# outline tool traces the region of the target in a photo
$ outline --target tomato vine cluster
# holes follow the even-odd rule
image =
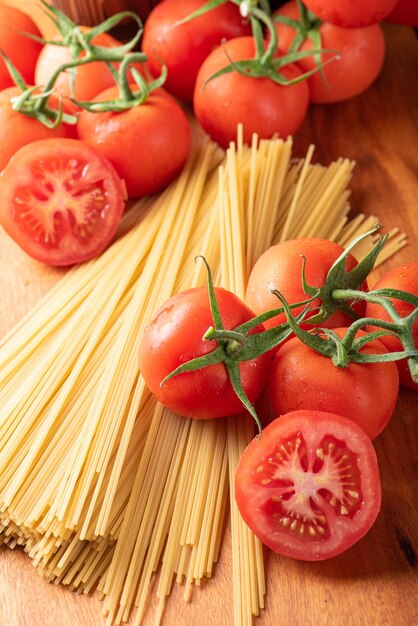
[[[5,171],[0,180],[0,223],[22,248],[38,260],[54,265],[68,265],[92,258],[108,245],[120,219],[120,201],[161,191],[181,170],[190,151],[190,124],[182,107],[171,95],[192,104],[197,119],[212,138],[224,147],[236,138],[237,124],[243,124],[244,141],[250,142],[254,132],[261,138],[294,134],[304,120],[310,102],[334,102],[362,92],[379,73],[384,54],[384,38],[377,22],[390,10],[390,0],[375,0],[371,3],[330,3],[327,12],[320,0],[289,2],[272,14],[267,0],[185,0],[164,0],[152,10],[143,29],[137,14],[124,10],[92,28],[76,24],[61,11],[40,0],[59,33],[46,42],[30,19],[16,9],[0,6],[10,30],[0,27],[0,170]],[[114,170],[119,182],[113,195],[106,192],[104,219],[99,220],[97,210],[89,211],[103,191],[103,182],[95,188],[79,177],[82,167],[71,160],[71,144],[68,139],[80,141],[86,146],[85,157]],[[138,30],[125,44],[108,33],[125,19],[132,19]],[[16,184],[15,167],[8,167],[16,155],[19,170],[26,173],[25,186],[42,188],[22,200],[21,187]],[[58,165],[57,144],[68,157]],[[73,209],[80,195],[84,199],[78,210]],[[349,5],[349,20],[341,16]],[[42,155],[42,168],[36,167]],[[77,198],[69,189],[77,189]],[[18,154],[28,144],[32,147]]]
[[[260,433],[243,454],[235,477],[236,497],[243,518],[262,541],[281,554],[309,560],[329,558],[348,548],[368,531],[380,508],[380,484],[376,456],[371,441],[384,430],[394,412],[399,390],[399,369],[402,383],[418,390],[418,263],[400,266],[381,279],[374,289],[368,292],[367,278],[386,239],[382,237],[368,255],[358,264],[349,252],[363,236],[345,250],[328,240],[299,239],[277,244],[262,255],[251,274],[245,303],[227,290],[214,287],[208,268],[208,289],[201,287],[176,294],[157,312],[145,330],[139,348],[139,369],[151,391],[165,406],[182,415],[199,419],[216,418],[248,412],[256,420]],[[270,298],[277,303],[273,309]]]

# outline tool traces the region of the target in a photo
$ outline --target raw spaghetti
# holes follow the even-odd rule
[[[163,619],[165,601],[175,581],[184,585],[184,600],[190,600],[193,586],[212,575],[219,554],[223,524],[229,496],[231,514],[235,626],[248,626],[264,606],[265,582],[261,545],[241,520],[234,502],[233,477],[240,454],[254,434],[253,423],[245,416],[201,422],[178,417],[154,401],[138,372],[137,349],[144,326],[158,307],[174,292],[206,283],[205,267],[193,259],[202,254],[211,266],[215,282],[243,296],[248,275],[257,257],[272,243],[298,236],[320,236],[346,244],[378,220],[361,216],[349,220],[348,186],[354,163],[343,158],[327,167],[312,164],[312,147],[304,160],[292,160],[292,140],[260,140],[255,136],[250,147],[242,145],[242,133],[225,154],[206,140],[198,141],[181,175],[160,196],[139,200],[126,215],[115,243],[100,257],[68,272],[24,320],[2,340],[0,351],[0,542],[24,546],[33,562],[47,579],[87,594],[96,587],[103,596],[103,610],[109,625],[127,620],[139,625],[145,613],[151,578],[159,570],[157,624]],[[394,231],[384,254],[391,254],[405,244],[404,236]]]

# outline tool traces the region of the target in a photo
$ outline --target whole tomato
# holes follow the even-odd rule
[[[386,21],[396,24],[418,27],[418,3],[414,0],[398,0],[398,1],[391,12],[385,18]]]
[[[374,286],[372,290],[388,288],[396,289],[408,292],[418,297],[418,262],[410,262],[396,266],[384,274]],[[399,371],[400,381],[402,385],[414,390],[418,390],[418,384],[413,382],[406,360],[396,361]],[[392,321],[386,310],[378,304],[374,303],[367,303],[366,312],[366,316],[387,321]],[[401,343],[398,338],[392,335],[385,335],[379,339],[390,352],[399,351],[403,349]],[[397,312],[401,317],[405,317],[413,311],[413,305],[398,299],[392,299],[392,302]],[[413,326],[413,333],[415,346],[418,350],[418,320],[416,320]]]
[[[144,331],[139,350],[139,362],[140,370],[150,390],[162,404],[181,415],[201,419],[214,418],[241,413],[243,405],[233,389],[226,367],[222,362],[193,371],[182,373],[170,379],[161,386],[163,379],[182,364],[192,359],[209,353],[217,346],[216,341],[203,340],[203,334],[214,324],[209,302],[208,289],[202,287],[184,291],[170,298],[156,313]],[[265,386],[268,365],[272,359],[268,353],[254,359],[240,362],[240,373],[242,386],[250,402],[255,402]],[[224,289],[215,288],[216,297],[225,329],[231,330],[254,317],[252,311],[234,294]],[[254,331],[259,332],[264,327],[258,326]]]
[[[379,22],[387,16],[395,6],[398,0],[304,0],[305,6],[309,9],[319,18],[332,24],[346,28],[359,28],[368,26]]]
[[[23,146],[38,140],[50,138],[75,137],[75,126],[68,124],[63,124],[55,128],[48,128],[34,118],[28,116],[13,109],[12,104],[12,98],[19,96],[21,93],[20,87],[10,87],[0,92],[0,171],[4,169],[11,157]],[[69,101],[64,101],[64,110],[68,113],[75,113],[76,107]],[[49,98],[49,105],[53,108],[59,109],[59,99],[52,94]]]
[[[383,64],[385,53],[385,42],[382,30],[377,23],[364,28],[344,28],[325,22],[317,29],[321,38],[321,48],[329,51],[321,54],[321,62],[326,64],[323,68],[323,75],[319,72],[315,72],[308,80],[311,103],[329,103],[341,101],[351,98],[363,92],[372,84],[379,74]],[[280,50],[287,53],[296,33],[295,29],[289,25],[276,22]],[[281,7],[274,15],[298,20],[300,16],[296,1],[292,0]],[[317,67],[314,55],[299,60],[297,64],[301,71],[308,72]],[[313,50],[312,42],[307,37],[300,47],[301,52]]]
[[[375,363],[351,363],[346,367],[337,367],[330,358],[319,353],[305,344],[298,337],[293,337],[279,349],[273,361],[268,380],[267,393],[276,416],[295,410],[308,409],[339,414],[352,420],[362,427],[371,439],[380,434],[389,421],[397,401],[399,386],[399,378],[397,368],[394,362]],[[377,340],[368,343],[360,350],[363,354],[380,354],[388,352],[385,346]],[[333,329],[341,337],[345,336],[347,328]],[[364,335],[364,332],[359,332],[358,336]]]
[[[92,100],[98,94],[116,83],[105,62],[97,61],[60,73],[54,84],[54,91],[58,94],[69,97],[73,95],[77,100],[84,101]],[[36,85],[45,86],[54,72],[61,66],[71,61],[71,53],[70,48],[52,44],[44,45],[37,62],[35,72]],[[92,40],[93,44],[109,48],[123,45],[119,41],[107,33],[102,33]],[[74,76],[74,94],[72,93],[71,80],[72,72]],[[86,32],[91,29],[86,26],[79,26],[82,31]],[[58,41],[63,40],[59,34],[52,38]],[[84,56],[83,52],[80,57]]]
[[[190,147],[190,127],[185,113],[173,98],[160,89],[152,92],[144,104],[119,112],[89,112],[84,110],[80,113],[78,125],[79,138],[96,148],[113,164],[120,177],[124,179],[129,197],[137,197],[157,192],[167,185],[179,172],[185,163]],[[114,87],[103,92],[93,100],[97,102],[118,98],[118,88]]]
[[[271,247],[260,256],[253,268],[247,284],[246,303],[257,315],[279,307],[281,302],[270,290],[279,290],[288,302],[292,304],[306,300],[309,296],[305,293],[302,282],[302,257],[306,258],[305,274],[307,282],[314,287],[322,287],[330,268],[344,251],[343,247],[336,243],[325,239],[315,238],[301,238],[281,242]],[[332,327],[349,324],[353,320],[340,311],[336,311],[327,321],[321,322],[321,326]],[[268,320],[264,324],[267,328],[271,328],[286,321],[286,317],[284,313]],[[347,258],[346,271],[353,269],[358,263],[350,253]],[[359,302],[353,308],[359,317],[365,312],[365,303]],[[320,304],[319,299],[315,299],[310,305],[315,315]],[[304,306],[293,309],[294,314],[301,312]],[[309,324],[305,322],[304,327],[309,328]],[[362,288],[366,289],[368,285],[364,284]]]
[[[22,34],[27,33],[41,38],[41,34],[38,28],[31,18],[25,13],[14,7],[2,3],[0,6],[0,47],[20,73],[27,84],[33,84],[34,80],[34,71],[38,56],[42,48],[42,44]],[[15,84],[2,58],[0,58],[0,90]]]
[[[166,0],[157,5],[151,12],[145,24],[142,42],[142,49],[148,57],[148,65],[153,75],[158,76],[161,71],[161,63],[167,65],[168,75],[165,85],[166,90],[182,100],[192,101],[195,83],[198,71],[203,62],[212,50],[225,40],[251,34],[250,24],[241,17],[238,7],[229,2],[183,24],[178,23],[205,5],[207,0]]]
[[[234,62],[255,58],[255,46],[253,37],[241,37],[229,41],[215,49],[206,59],[199,70],[194,95],[193,105],[197,119],[209,135],[224,148],[228,147],[229,143],[236,140],[238,123],[243,123],[244,141],[250,144],[253,133],[258,133],[260,138],[270,138],[276,134],[283,137],[294,134],[303,122],[308,108],[309,92],[306,82],[302,81],[291,85],[280,85],[266,77],[252,77],[233,71],[210,80],[215,73]],[[301,72],[291,63],[280,70],[286,79],[291,80],[300,78]]]

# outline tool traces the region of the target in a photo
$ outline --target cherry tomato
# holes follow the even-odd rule
[[[258,133],[260,138],[270,138],[276,134],[286,137],[295,133],[303,122],[308,108],[309,94],[306,80],[292,85],[282,86],[267,78],[257,78],[243,75],[234,71],[209,81],[214,73],[236,61],[254,58],[255,52],[253,37],[241,37],[230,41],[214,50],[203,63],[198,74],[194,96],[194,110],[198,120],[209,135],[224,148],[228,147],[229,143],[236,140],[237,126],[242,121],[244,129],[244,141],[250,144],[253,133]],[[299,77],[301,73],[294,65],[289,64],[280,71],[289,80]]]
[[[324,80],[320,72],[316,72],[308,80],[311,103],[329,103],[341,101],[351,98],[363,92],[372,84],[379,74],[383,64],[385,52],[385,42],[382,30],[378,24],[359,29],[351,28],[342,28],[325,22],[318,28],[321,36],[321,48],[331,51],[320,55],[323,63],[334,57],[323,69]],[[280,50],[287,52],[295,34],[295,30],[291,27],[284,24],[276,23]],[[292,0],[281,7],[275,14],[299,20],[299,13],[296,2]],[[309,56],[297,62],[298,67],[304,72],[310,71],[316,67],[314,56]],[[303,51],[312,50],[313,46],[310,40],[306,39],[299,49]],[[335,58],[337,53],[332,51],[338,51],[339,58]]]
[[[244,21],[240,15],[238,7],[230,3],[222,5],[201,16],[183,24],[177,23],[206,4],[206,0],[165,0],[153,8],[145,23],[142,44],[142,49],[148,57],[148,65],[152,73],[156,76],[160,75],[162,62],[166,65],[168,70],[168,77],[164,87],[171,93],[182,100],[192,101],[194,88],[198,71],[203,62],[210,52],[224,40],[251,34],[251,29],[249,23]]]
[[[279,554],[301,560],[318,561],[333,557],[345,551],[363,537],[374,523],[380,509],[381,491],[377,458],[370,439],[358,425],[337,414],[301,409],[281,416],[264,429],[261,437],[253,440],[242,455],[235,475],[235,496],[242,518],[261,541]]]
[[[301,238],[282,242],[271,247],[260,256],[253,268],[247,284],[246,303],[257,315],[279,307],[280,303],[279,299],[271,293],[272,289],[280,291],[289,303],[293,304],[307,299],[308,295],[304,291],[302,283],[302,255],[306,258],[305,274],[307,283],[315,287],[320,287],[324,285],[327,274],[333,264],[344,251],[343,247],[336,243],[328,240],[317,238]],[[321,322],[321,326],[329,327],[342,326],[349,324],[352,319],[338,310],[325,322]],[[270,328],[286,321],[285,313],[265,321],[266,328]],[[362,316],[365,309],[365,303],[359,302],[352,305],[357,315]],[[357,265],[355,258],[349,253],[345,269],[349,271]],[[310,306],[314,309],[320,305],[319,299],[315,299]],[[302,305],[292,310],[295,315],[304,309]],[[310,328],[310,324],[304,324],[304,328]],[[363,284],[362,288],[367,290],[367,285]]]
[[[382,432],[392,416],[397,400],[399,387],[399,376],[394,362],[378,363],[351,363],[346,367],[338,367],[327,357],[310,348],[297,337],[293,337],[279,349],[274,359],[267,384],[267,392],[275,416],[295,410],[306,409],[336,413],[355,421],[373,439]],[[364,346],[360,352],[367,354],[380,354],[389,352],[380,341],[374,340]],[[341,337],[345,336],[347,328],[333,330]],[[366,334],[359,331],[358,336]]]
[[[418,297],[418,262],[412,262],[399,265],[386,272],[376,284],[373,289],[391,288],[409,292]],[[418,385],[412,379],[406,360],[396,361],[399,371],[400,381],[402,385],[414,390],[418,390]],[[387,321],[391,321],[389,315],[380,305],[372,303],[367,303],[366,312],[366,316]],[[385,335],[380,340],[390,352],[399,351],[403,349],[400,341],[396,337],[389,335]],[[405,317],[413,311],[414,306],[395,298],[392,302],[396,310],[401,317]],[[416,320],[413,327],[413,333],[415,346],[418,350],[418,320]],[[378,330],[377,327],[373,330]]]
[[[12,158],[0,177],[0,223],[8,234],[32,257],[49,265],[61,266],[70,265],[89,259],[101,252],[113,238],[124,208],[124,188],[112,165],[97,151],[77,139],[41,139],[21,148]]]
[[[57,137],[74,137],[76,131],[74,126],[67,124],[63,124],[56,128],[50,129],[45,126],[34,118],[28,116],[16,111],[12,107],[12,103],[11,99],[20,95],[22,91],[17,87],[11,87],[4,90],[0,91],[0,171],[4,169],[10,159],[17,150],[23,146],[37,140]],[[76,107],[69,101],[65,101],[63,105],[64,110],[68,113],[75,113]],[[59,108],[58,98],[52,95],[49,97],[49,105],[54,108]]]
[[[386,16],[385,20],[397,24],[418,27],[418,3],[414,0],[398,0],[393,10]]]
[[[115,85],[115,81],[104,62],[93,62],[65,72],[61,72],[54,84],[55,93],[68,97],[72,97],[71,76],[73,71],[75,75],[74,86],[74,97],[81,101],[90,101],[98,94],[108,88]],[[46,84],[54,72],[62,65],[71,61],[70,48],[47,43],[41,51],[36,65],[35,74],[36,84],[42,86]],[[92,43],[105,47],[115,47],[123,44],[106,32],[92,39]],[[59,34],[52,38],[58,41],[63,40]],[[90,27],[80,26],[82,31],[87,32]]]
[[[42,37],[38,28],[31,18],[25,13],[16,8],[4,4],[0,4],[0,47],[2,50],[21,74],[26,83],[33,84],[34,80],[34,71],[37,59],[43,45],[21,33],[28,33],[35,36]],[[2,58],[0,58],[0,90],[15,84]]]
[[[78,126],[78,137],[94,147],[110,160],[121,178],[125,181],[129,197],[136,197],[157,192],[167,185],[179,172],[185,163],[190,147],[190,128],[186,115],[174,99],[162,90],[153,91],[145,103],[122,112],[91,113],[87,111],[81,111]],[[96,97],[94,101],[103,101],[117,97],[118,89],[114,87]]]
[[[397,0],[304,0],[304,4],[319,18],[332,24],[346,28],[359,28],[368,26],[377,23],[382,20],[389,14],[396,4]]]
[[[215,418],[240,413],[244,408],[232,387],[226,368],[221,362],[195,371],[179,374],[160,386],[163,379],[180,365],[194,358],[211,352],[217,345],[215,341],[204,340],[203,335],[213,323],[207,288],[189,289],[174,296],[161,307],[145,330],[139,349],[139,360],[140,370],[150,390],[162,404],[181,415],[200,419]],[[270,355],[264,354],[256,359],[240,363],[240,373],[243,388],[250,402],[254,402],[261,393],[266,381],[267,368],[271,360]],[[231,330],[252,318],[253,314],[238,297],[225,289],[215,288],[215,292],[225,329]],[[254,330],[261,331],[261,326]]]

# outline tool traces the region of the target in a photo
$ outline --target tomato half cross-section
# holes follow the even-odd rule
[[[253,440],[242,455],[235,477],[235,496],[242,518],[259,539],[277,553],[300,560],[315,561],[324,560],[342,553],[364,536],[373,524],[380,509],[381,491],[377,458],[371,441],[360,427],[344,417],[330,413],[305,410],[290,412],[278,418],[263,430],[261,437]]]
[[[93,148],[76,139],[61,138],[36,141],[19,149],[3,171],[0,180],[0,223],[8,234],[32,257],[48,265],[61,266],[72,265],[94,257],[107,247],[115,233],[124,209],[125,187],[108,160]]]

